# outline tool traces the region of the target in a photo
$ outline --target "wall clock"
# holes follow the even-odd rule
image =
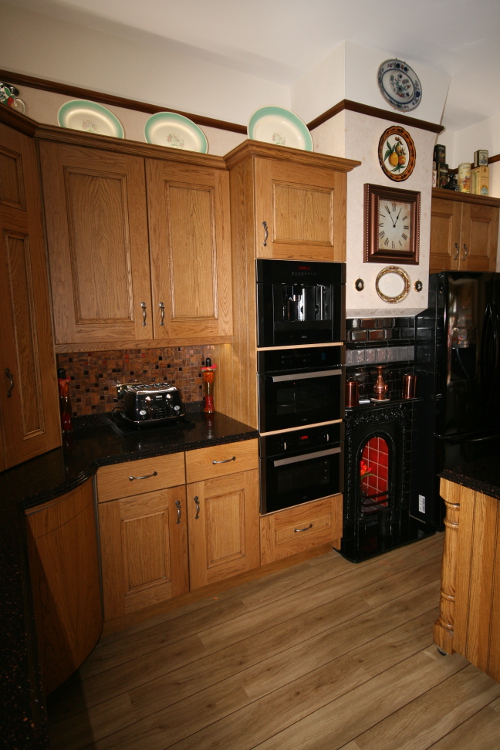
[[[413,171],[416,160],[416,150],[413,140],[409,134],[404,128],[397,126],[391,126],[384,131],[379,141],[378,154],[379,162],[384,173],[391,179],[397,181],[402,181],[407,179]]]
[[[370,184],[365,184],[365,198],[364,202],[365,224],[364,258],[365,262],[398,262],[408,264],[418,264],[419,254],[420,200],[420,192]]]
[[[422,89],[420,81],[417,75],[409,65],[403,61],[396,59],[388,59],[381,64],[378,70],[378,82],[379,88],[383,96],[392,107],[401,111],[410,111],[414,109],[419,105],[422,95]]]

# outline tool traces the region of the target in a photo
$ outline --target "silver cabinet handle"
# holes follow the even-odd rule
[[[146,308],[146,304],[145,302],[141,302],[140,305],[142,309],[142,314],[143,320],[142,325],[145,326],[146,326],[146,319],[147,315]]]
[[[267,246],[267,242],[269,234],[267,222],[263,221],[265,222],[262,222],[262,225],[264,229],[264,237],[263,246]]]
[[[131,481],[136,480],[141,480],[157,476],[157,471],[154,471],[152,474],[140,476],[136,477],[137,476],[129,476],[129,480]]]
[[[10,371],[9,368],[5,368],[4,372],[5,372],[6,377],[8,378],[10,382],[10,386],[7,392],[7,397],[10,398],[12,394],[12,391],[14,387],[14,380],[13,375]]]
[[[335,447],[333,448],[304,454],[276,460],[273,461],[273,466],[276,467],[288,465],[322,457],[341,453],[341,447]]]
[[[160,311],[160,326],[164,326],[165,307],[163,302],[161,302],[159,303]]]
[[[455,262],[458,258],[460,250],[459,245],[458,243],[454,243],[455,249],[456,247],[456,252],[453,259]]]
[[[216,465],[217,464],[221,464],[237,460],[235,456],[232,457],[228,459],[222,460],[217,461],[213,459],[212,464]]]
[[[294,533],[299,533],[304,532],[312,528],[314,524],[310,523],[308,527],[304,528],[301,529],[297,528],[294,529]]]
[[[175,501],[175,505],[177,510],[177,517],[176,524],[180,524],[181,522],[181,504],[179,500]]]
[[[463,257],[462,256],[462,261],[464,261],[467,257],[469,253],[469,249],[467,245],[464,242],[463,248],[464,246],[464,252],[465,250]]]
[[[339,375],[343,374],[341,369],[336,369],[334,370],[323,370],[319,371],[298,373],[283,375],[275,376],[271,376],[271,381],[274,383],[298,380],[303,380],[315,377],[330,377]]]
[[[199,500],[197,495],[196,497],[195,495],[194,500],[196,507],[196,512],[195,519],[198,519],[200,514],[200,505]]]

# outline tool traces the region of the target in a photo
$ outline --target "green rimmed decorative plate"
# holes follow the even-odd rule
[[[60,108],[57,116],[58,124],[62,127],[103,135],[120,138],[124,138],[124,130],[122,124],[114,114],[104,107],[91,101],[81,100],[75,100],[64,103]]]
[[[247,130],[249,138],[273,144],[296,148],[308,151],[313,151],[312,137],[305,123],[295,114],[283,108],[275,106],[265,106],[256,111],[250,119]]]
[[[145,126],[145,137],[147,142],[151,144],[204,153],[208,153],[208,142],[206,137],[202,130],[193,122],[189,119],[177,113],[165,112],[161,112],[155,114],[148,119]]]

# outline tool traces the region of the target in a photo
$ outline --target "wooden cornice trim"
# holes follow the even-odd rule
[[[361,114],[386,120],[432,132],[440,133],[445,127],[397,113],[366,105],[349,100],[343,100],[310,122],[307,127],[311,130],[315,128],[330,119],[344,110],[356,112]]]
[[[360,165],[360,161],[288,147],[275,145],[260,141],[247,139],[224,156],[225,163],[230,170],[242,161],[250,157],[259,157],[285,161],[297,164],[327,168],[342,172],[348,172]]]
[[[158,112],[173,112],[183,115],[199,125],[235,132],[246,135],[247,127],[245,126],[199,115],[163,107],[104,93],[89,89],[72,86],[8,71],[0,70],[0,80],[11,82],[17,86],[25,85],[30,87],[85,100],[89,100],[106,105],[117,106],[150,114],[154,114]]]
[[[441,188],[432,188],[432,198],[456,201],[463,203],[471,203],[481,205],[486,205],[500,207],[500,199],[489,196],[479,195],[449,190]]]

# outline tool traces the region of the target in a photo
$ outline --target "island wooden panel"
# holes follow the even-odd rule
[[[447,508],[445,543],[443,558],[440,616],[434,628],[434,640],[441,649],[447,653],[456,651],[500,683],[500,632],[498,616],[500,609],[500,501],[489,496],[446,480],[441,479],[441,493],[445,500]]]

